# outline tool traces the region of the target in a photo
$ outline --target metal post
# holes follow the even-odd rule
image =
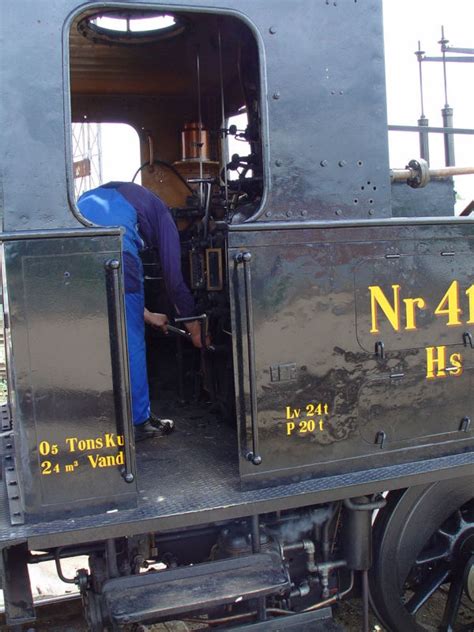
[[[420,103],[421,107],[421,113],[418,122],[418,127],[429,127],[429,119],[425,116],[424,107],[423,75],[422,68],[422,63],[425,52],[421,48],[421,42],[418,40],[418,49],[415,53],[417,57],[419,68]],[[427,131],[420,131],[419,134],[420,155],[429,165],[429,137]]]
[[[448,134],[448,133],[444,135],[445,161],[445,166],[455,166],[454,134]],[[442,109],[443,125],[446,128],[453,128],[453,108],[446,106]]]
[[[261,549],[260,537],[259,514],[251,516],[251,530],[252,548],[252,552],[255,554],[259,553]],[[259,597],[257,600],[257,617],[260,622],[266,620],[266,601],[265,597]]]
[[[443,126],[446,128],[453,128],[453,108],[450,107],[448,101],[447,75],[446,58],[446,47],[449,41],[445,37],[444,30],[444,26],[441,27],[441,39],[439,42],[441,46],[443,65],[444,91],[445,104],[442,110]],[[452,134],[444,134],[445,160],[445,166],[455,166],[454,142],[454,138]]]
[[[425,160],[429,165],[429,133],[426,131],[419,131],[419,138],[420,154],[421,158]],[[427,117],[421,116],[418,120],[418,126],[423,127],[429,127],[429,121]]]

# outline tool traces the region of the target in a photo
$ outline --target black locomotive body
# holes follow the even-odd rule
[[[2,511],[0,515],[1,571],[8,624],[13,628],[35,620],[27,565],[55,558],[62,579],[61,559],[89,554],[89,568],[76,576],[90,630],[115,629],[142,622],[189,620],[221,629],[278,630],[331,629],[329,607],[346,596],[358,595],[368,609],[369,580],[372,604],[385,626],[396,632],[424,629],[417,614],[438,588],[450,589],[441,626],[449,631],[472,594],[474,540],[473,471],[474,316],[473,219],[454,217],[452,180],[433,182],[434,194],[413,190],[402,197],[391,184],[388,153],[381,1],[351,0],[236,1],[100,2],[9,0],[3,4],[2,208],[3,305],[9,396],[2,415]],[[73,161],[71,125],[87,122],[127,122],[140,133],[142,183],[168,202],[180,231],[183,265],[212,344],[198,353],[180,338],[147,332],[151,392],[160,411],[176,417],[177,431],[164,439],[133,445],[121,268],[122,230],[92,226],[78,212],[73,185],[90,160]],[[154,253],[146,253],[144,263],[149,309],[168,310]],[[245,155],[227,156],[230,138],[246,143]],[[133,26],[143,20],[165,20],[146,29]],[[243,130],[231,123],[237,113],[247,118]]]

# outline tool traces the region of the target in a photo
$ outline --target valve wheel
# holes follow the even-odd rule
[[[387,504],[377,515],[373,529],[374,561],[370,577],[371,603],[380,620],[391,632],[466,632],[474,630],[473,578],[474,574],[474,477],[466,477],[411,488],[390,493],[387,498]]]

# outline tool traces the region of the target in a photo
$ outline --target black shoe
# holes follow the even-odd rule
[[[151,417],[142,424],[134,425],[134,430],[135,442],[137,442],[153,438],[158,438],[168,434],[174,430],[174,422],[171,420],[160,420],[154,417],[152,421]]]
[[[157,417],[152,413],[151,414],[147,421],[155,428],[161,431],[163,435],[172,433],[175,428],[175,424],[173,420],[169,419],[161,419]]]

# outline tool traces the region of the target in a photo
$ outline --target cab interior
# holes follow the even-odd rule
[[[143,185],[158,195],[169,207],[179,229],[183,275],[194,296],[197,314],[204,315],[203,324],[211,339],[210,349],[196,350],[182,335],[147,329],[147,357],[152,411],[159,417],[174,418],[177,432],[167,437],[137,444],[139,484],[169,470],[168,463],[179,463],[191,479],[199,482],[200,472],[208,478],[213,470],[218,478],[237,475],[237,455],[232,338],[226,263],[226,236],[229,223],[249,220],[258,210],[263,197],[262,126],[258,44],[250,27],[237,17],[206,12],[106,8],[90,9],[75,16],[69,35],[71,106],[71,123],[77,125],[95,123],[127,123],[137,131],[140,141],[140,164],[138,170]],[[150,311],[167,313],[172,324],[175,316],[162,281],[158,252],[143,251],[146,305]],[[76,181],[90,170],[87,159],[73,164]],[[237,114],[242,125],[231,124]],[[241,152],[231,153],[232,142]],[[176,328],[184,330],[184,325],[174,322]]]

